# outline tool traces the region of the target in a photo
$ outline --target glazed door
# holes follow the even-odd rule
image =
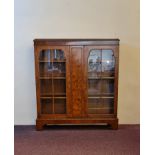
[[[36,58],[36,68],[37,74],[36,78],[38,83],[37,94],[38,115],[41,117],[49,116],[53,117],[57,116],[64,117],[70,114],[70,85],[68,85],[70,80],[69,58],[69,47],[67,46],[48,46],[50,47],[44,46],[45,47],[41,46],[42,47],[37,47]]]
[[[89,117],[93,117],[112,116],[116,115],[117,107],[117,92],[118,62],[118,57],[117,48],[112,46],[86,46],[85,49],[84,58],[86,63],[85,64],[85,76],[87,79],[87,101],[86,108],[88,116]]]

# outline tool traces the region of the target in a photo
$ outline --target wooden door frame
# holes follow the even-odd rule
[[[35,71],[36,87],[37,104],[37,118],[47,118],[48,116],[52,118],[63,117],[61,118],[71,117],[71,98],[70,100],[71,96],[70,81],[70,59],[69,50],[69,46],[62,46],[40,45],[36,45],[35,47],[34,45],[35,62]],[[40,87],[39,70],[40,70],[39,67],[39,59],[40,53],[42,50],[46,50],[48,49],[52,50],[55,49],[59,49],[63,50],[66,58],[66,114],[41,114],[41,110],[40,93]]]
[[[116,44],[116,46],[104,45],[105,46],[101,45],[94,46],[90,45],[87,45],[89,46],[84,46],[84,60],[85,64],[84,69],[85,70],[84,73],[85,79],[89,80],[88,79],[88,67],[87,62],[90,51],[90,50],[95,49],[104,50],[104,49],[108,50],[112,50],[114,52],[115,60],[115,68],[114,85],[114,113],[112,114],[88,114],[87,110],[88,108],[88,100],[86,106],[85,106],[86,108],[87,116],[90,117],[117,117],[117,112],[118,96],[118,77],[119,61],[119,48]],[[86,82],[86,87],[87,89],[86,88],[87,98],[88,96],[88,82]]]

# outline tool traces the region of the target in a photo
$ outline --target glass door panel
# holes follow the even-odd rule
[[[60,49],[48,49],[40,51],[39,64],[40,74],[39,72],[40,78],[40,92],[41,110],[42,114],[65,114],[66,112],[66,60],[64,52]]]
[[[112,114],[114,111],[114,71],[115,61],[113,51],[108,49],[109,50],[99,49],[94,49],[90,50],[88,58],[88,114]]]

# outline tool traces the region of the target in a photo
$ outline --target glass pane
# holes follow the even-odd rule
[[[101,98],[88,98],[88,108],[90,109],[91,108],[95,108],[99,106],[97,105],[99,105],[101,100],[99,99]]]
[[[62,95],[66,94],[66,80],[62,79],[54,79],[53,81],[54,89],[54,93],[55,95],[60,94],[61,95],[62,93]]]
[[[64,53],[63,51],[59,49],[55,49],[54,51],[53,49],[53,59],[56,60],[65,60]]]
[[[39,62],[41,63],[39,64],[40,70],[40,76],[51,76],[52,66],[51,60],[52,58],[52,50],[46,49],[48,50],[42,50],[40,53]]]
[[[53,63],[51,62],[43,62],[45,63],[40,63],[40,77],[52,77],[53,67]]]
[[[106,95],[111,95],[109,94],[113,95],[114,93],[114,80],[103,80],[102,78],[101,87],[101,94],[105,96]]]
[[[101,94],[101,82],[103,81],[96,79],[90,79],[92,80],[88,80],[88,96],[91,96],[95,95],[96,96]]]
[[[40,60],[39,68],[40,66],[40,76],[46,76],[51,77],[52,75],[55,76],[65,76],[65,64],[66,66],[65,61],[64,52],[61,50],[57,49],[53,50],[49,50],[49,49],[47,50],[42,50],[40,53],[39,62]]]
[[[64,52],[60,49],[56,49],[50,50],[52,49],[45,49],[47,50],[42,50],[40,53],[39,61],[40,60],[41,61],[45,61],[49,62],[55,60],[59,60],[64,61],[65,59]]]
[[[101,101],[102,108],[105,114],[113,114],[114,112],[114,98],[102,98]]]
[[[53,92],[52,88],[53,84],[51,79],[41,79],[40,82],[40,87],[41,91],[40,89],[41,95],[48,95],[53,93]]]
[[[50,62],[52,58],[52,50],[48,49],[46,50],[42,50],[40,53],[39,61],[45,61]]]
[[[114,54],[112,50],[102,50],[102,76],[114,76],[115,62]]]
[[[108,98],[106,99],[89,99],[88,102],[88,113],[91,114],[112,114],[114,111],[113,105],[114,101],[114,99],[110,99]]]
[[[110,114],[114,113],[114,76],[115,64],[115,60],[114,55],[112,50],[98,50],[94,49],[90,51],[88,58],[88,113],[91,114]]]
[[[54,112],[57,114],[65,114],[66,112],[66,99],[62,97],[63,98],[55,98],[54,101]]]
[[[41,113],[44,114],[52,114],[53,112],[53,108],[52,99],[41,99]]]
[[[107,109],[108,109],[112,112],[114,109],[114,98],[102,98],[101,101],[102,106]]]
[[[91,50],[89,54],[88,61],[88,76],[91,77],[99,77],[101,72],[101,50]]]
[[[65,76],[66,68],[65,70],[66,66],[65,68],[65,63],[61,62],[53,62],[53,76],[64,77],[65,77]]]

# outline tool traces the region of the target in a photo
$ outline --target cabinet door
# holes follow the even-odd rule
[[[67,46],[40,46],[42,47],[37,47],[36,52],[36,71],[37,91],[37,98],[38,112],[39,116],[47,116],[51,115],[52,117],[57,116],[65,116],[70,114],[70,87],[69,83],[70,79],[69,58],[69,47]]]
[[[112,115],[116,115],[117,111],[117,94],[118,66],[118,57],[117,48],[113,46],[112,47],[108,46],[86,46],[85,49],[84,57],[85,61],[85,76],[87,79],[87,103],[86,107],[88,116],[96,117]]]

